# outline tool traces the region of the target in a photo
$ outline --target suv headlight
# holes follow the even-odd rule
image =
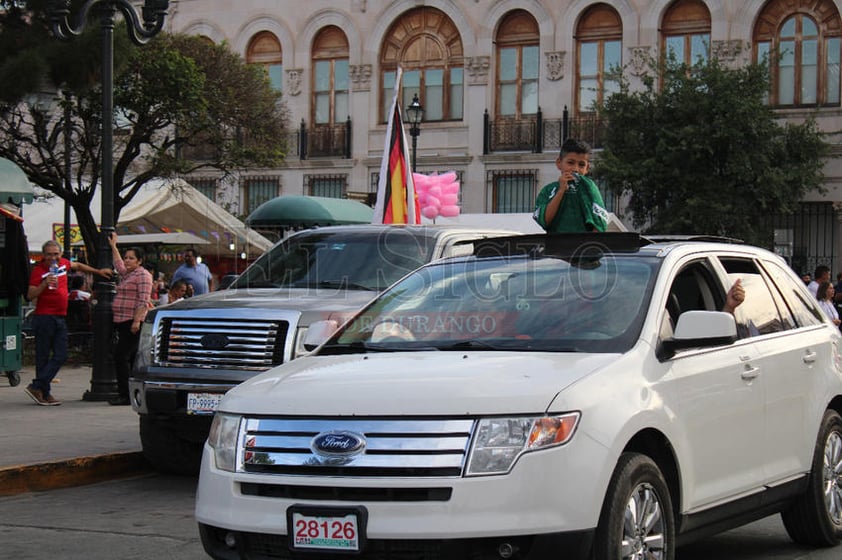
[[[578,412],[552,416],[487,418],[480,420],[473,441],[466,476],[504,474],[508,472],[521,454],[532,451],[565,444],[572,438],[580,416]]]
[[[216,413],[213,419],[208,438],[208,443],[214,452],[214,459],[216,467],[221,470],[232,472],[236,472],[236,465],[237,451],[241,420],[242,416],[222,413]]]

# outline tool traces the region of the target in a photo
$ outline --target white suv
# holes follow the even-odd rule
[[[231,390],[221,401],[204,452],[195,510],[205,548],[213,558],[329,558],[347,552],[360,559],[446,558],[451,559],[648,558],[671,559],[682,542],[780,512],[789,535],[800,544],[836,545],[842,536],[842,373],[839,330],[826,319],[800,280],[777,255],[754,247],[709,241],[656,240],[625,234],[526,236],[476,242],[474,255],[427,264],[396,284],[335,332],[311,355],[270,370]],[[739,278],[746,300],[731,313],[723,312],[727,290]]]

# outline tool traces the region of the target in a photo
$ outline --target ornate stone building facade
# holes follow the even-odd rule
[[[555,160],[563,134],[583,137],[599,151],[600,127],[591,109],[615,88],[607,70],[620,64],[632,81],[641,74],[644,57],[672,50],[687,61],[712,54],[738,65],[769,53],[794,52],[774,66],[770,101],[784,118],[797,120],[816,115],[823,131],[842,130],[840,103],[841,7],[839,0],[505,0],[371,0],[255,0],[243,3],[224,0],[175,0],[170,3],[169,30],[205,36],[215,42],[226,42],[249,62],[264,65],[273,85],[281,90],[292,120],[287,159],[280,168],[252,170],[223,183],[209,175],[187,178],[210,195],[245,216],[265,199],[284,193],[367,199],[376,187],[392,90],[398,64],[403,70],[401,101],[404,109],[416,93],[425,111],[417,144],[417,170],[423,173],[455,171],[462,182],[461,201],[464,212],[529,212],[538,189],[556,178]],[[803,270],[821,261],[839,269],[842,238],[833,201],[842,201],[842,165],[839,139],[831,135],[836,149],[825,170],[827,193],[810,195],[800,216],[776,224],[776,247]],[[606,192],[609,208],[623,216],[621,200]]]

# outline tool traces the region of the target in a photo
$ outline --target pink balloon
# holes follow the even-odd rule
[[[428,195],[426,192],[418,192],[418,202],[421,207],[422,207],[427,204]]]
[[[454,205],[458,203],[458,194],[452,193],[453,194],[444,193],[440,198],[442,206]]]
[[[441,178],[441,183],[451,183],[455,181],[456,181],[457,177],[456,173],[453,171],[449,171],[438,176]]]
[[[429,219],[435,219],[439,215],[439,211],[438,207],[432,206],[427,206],[422,208],[421,212],[423,216]]]
[[[442,190],[440,186],[438,185],[431,185],[427,192],[431,195],[437,197],[441,195],[442,194]]]
[[[432,206],[438,208],[442,205],[441,201],[438,197],[431,195],[433,194],[428,194],[426,200],[426,206]]]
[[[456,205],[448,205],[446,206],[442,206],[439,210],[439,214],[444,217],[454,217],[460,215],[460,207]]]

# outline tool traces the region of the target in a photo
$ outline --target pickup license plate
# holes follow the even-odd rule
[[[223,393],[188,393],[187,400],[187,413],[194,415],[211,415],[215,413],[223,396]]]
[[[299,551],[304,550],[312,551],[357,553],[361,551],[365,538],[365,528],[368,511],[363,508],[326,508],[294,505],[290,507],[287,513],[289,542],[290,549]]]

